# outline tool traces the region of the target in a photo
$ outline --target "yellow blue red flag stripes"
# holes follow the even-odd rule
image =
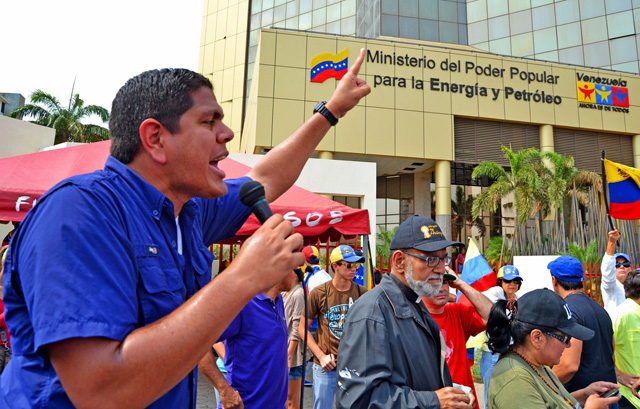
[[[608,185],[610,206],[609,213],[612,218],[632,220],[640,219],[640,170],[604,159],[604,166]]]
[[[323,83],[327,79],[333,77],[339,80],[346,74],[348,66],[348,48],[345,48],[343,51],[337,54],[325,53],[320,54],[312,58],[310,64],[311,73],[310,74],[311,82]]]

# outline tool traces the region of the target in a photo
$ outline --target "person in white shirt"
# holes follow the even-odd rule
[[[615,253],[616,244],[620,237],[619,231],[616,228],[608,233],[609,238],[605,254],[602,259],[601,268],[602,277],[601,282],[601,289],[604,307],[611,317],[614,315],[614,311],[618,305],[625,301],[625,293],[623,284],[627,276],[634,268],[629,256],[623,253]]]
[[[305,257],[306,264],[304,268],[306,273],[305,278],[305,286],[307,289],[307,293],[310,293],[316,286],[332,280],[332,277],[325,270],[321,268],[319,257],[320,259],[319,250],[314,246],[307,246],[302,250]]]

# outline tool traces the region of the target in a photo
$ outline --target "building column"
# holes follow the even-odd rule
[[[326,151],[320,151],[318,154],[318,158],[320,159],[333,160],[334,158],[334,152]],[[320,194],[318,195],[328,199],[333,200],[333,195],[325,194]]]
[[[431,174],[434,170],[432,169],[423,172],[414,174],[414,213],[421,216],[427,217],[431,217]]]
[[[541,125],[539,128],[539,132],[540,152],[542,153],[551,152],[555,152],[554,143],[553,126],[549,125]],[[543,219],[542,228],[542,233],[547,235],[550,231],[550,223],[544,223],[555,220],[555,212],[552,211],[548,216]],[[547,162],[546,165],[548,166],[552,166],[552,164]]]
[[[440,227],[446,238],[450,240],[452,232],[451,219],[451,166],[450,161],[440,160],[442,161],[436,161],[435,168],[436,192],[436,222]]]

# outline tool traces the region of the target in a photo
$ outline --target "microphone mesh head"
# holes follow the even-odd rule
[[[263,199],[265,199],[265,190],[263,186],[260,182],[256,181],[248,181],[241,186],[239,190],[239,197],[241,201],[245,206],[249,207],[253,207],[254,204]]]

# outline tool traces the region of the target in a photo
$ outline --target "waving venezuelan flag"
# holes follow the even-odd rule
[[[604,164],[609,192],[610,209],[609,213],[613,218],[631,220],[640,219],[640,170],[604,159]]]
[[[323,83],[327,78],[335,77],[338,81],[346,74],[348,66],[348,48],[345,48],[343,51],[337,54],[323,53],[316,56],[311,59],[310,66],[311,71],[310,76],[311,82],[316,82]]]

